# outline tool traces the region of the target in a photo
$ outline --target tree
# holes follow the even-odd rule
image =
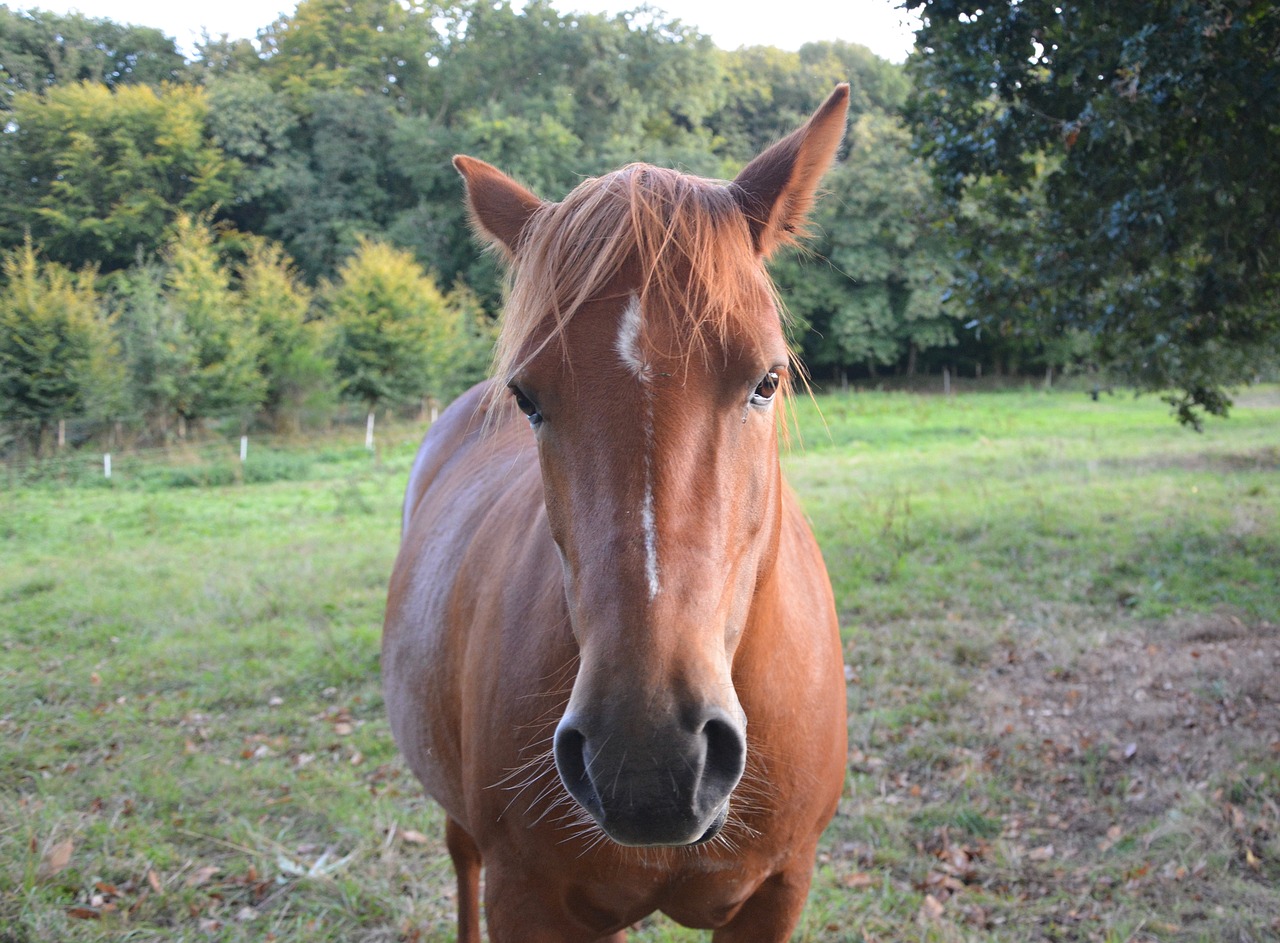
[[[851,85],[849,112],[852,120],[870,111],[898,115],[907,97],[908,81],[902,67],[881,59],[864,46],[838,41],[807,43],[797,53],[765,46],[747,47],[720,54],[723,64],[725,90],[722,104],[709,121],[725,154],[742,163],[798,126],[840,81]]]
[[[398,108],[407,109],[421,100],[428,82],[429,60],[443,49],[434,22],[443,10],[436,4],[419,2],[401,3],[394,0],[301,0],[292,15],[284,16],[260,32],[266,73],[275,85],[300,104],[299,111],[306,111],[306,101],[317,92],[340,90],[384,98]]]
[[[197,418],[237,415],[245,422],[262,402],[268,384],[258,368],[262,339],[249,311],[237,303],[231,289],[230,276],[219,255],[212,230],[207,221],[180,215],[175,222],[172,236],[164,251],[164,296],[168,305],[179,315],[189,341],[192,356],[190,370],[179,386],[174,404],[180,421],[180,434],[187,421]]]
[[[1163,390],[1182,421],[1198,424],[1200,413],[1225,414],[1230,402],[1226,389],[1275,366],[1280,340],[1280,287],[1273,260],[1280,254],[1280,182],[1272,157],[1280,146],[1280,8],[1262,0],[1118,4],[1097,0],[966,4],[943,0],[910,0],[923,17],[913,68],[917,86],[912,107],[918,142],[935,163],[939,182],[953,200],[978,185],[1013,195],[1043,186],[1044,212],[1019,263],[1038,284],[1035,317],[1051,320],[1055,330],[1085,329],[1097,339],[1097,355],[1118,377],[1144,389]]]
[[[301,281],[290,260],[279,245],[264,239],[255,239],[250,244],[246,259],[238,271],[240,285],[237,300],[249,322],[255,325],[259,340],[258,368],[265,386],[262,408],[274,426],[297,428],[306,412],[320,408],[332,401],[333,362],[325,352],[327,342],[321,322],[309,319],[312,306],[312,292]]]
[[[163,242],[167,228],[179,213],[199,214],[233,199],[239,167],[209,139],[206,122],[208,107],[203,89],[187,86],[123,86],[114,91],[103,85],[84,83],[54,87],[43,93],[21,92],[16,96],[0,141],[0,245],[17,246],[27,232],[51,259],[76,267],[93,261],[106,273],[132,264],[139,252],[152,252]]]
[[[269,214],[279,206],[284,192],[301,169],[293,138],[299,122],[284,96],[277,92],[259,74],[231,71],[225,74],[213,74],[204,86],[208,107],[207,126],[211,142],[238,166],[234,195],[220,210],[220,216],[242,231],[261,232],[267,227]]]
[[[168,440],[172,426],[188,396],[186,389],[195,368],[196,357],[194,341],[180,311],[171,305],[165,295],[165,270],[163,264],[154,261],[143,261],[114,275],[109,282],[118,316],[118,330],[128,382],[131,421],[141,421],[147,437],[162,441]]]
[[[344,396],[365,404],[371,413],[380,405],[413,402],[430,395],[443,399],[451,384],[451,359],[457,343],[457,318],[434,281],[406,251],[362,238],[355,251],[340,267],[337,281],[323,287],[332,332],[333,352],[339,383]]]
[[[21,246],[3,257],[4,290],[0,293],[0,414],[23,434],[32,450],[39,453],[48,430],[55,421],[84,414],[105,418],[120,406],[124,382],[110,325],[94,286],[95,271],[90,268],[75,274],[59,264],[41,261],[29,239]]]
[[[156,84],[181,81],[186,73],[185,62],[173,40],[154,28],[118,24],[104,19],[90,19],[77,12],[64,16],[37,8],[19,12],[0,5],[0,110],[20,91],[40,92],[52,86],[88,82],[113,87],[129,84]]]
[[[280,240],[311,280],[333,276],[341,260],[355,250],[361,237],[379,235],[388,227],[396,210],[410,204],[405,177],[398,173],[391,160],[391,142],[396,120],[392,107],[382,98],[356,92],[330,91],[316,94],[311,101],[310,113],[294,136],[288,171],[282,178],[266,225],[267,233]]]

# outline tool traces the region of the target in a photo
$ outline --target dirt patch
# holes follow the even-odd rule
[[[1012,654],[974,687],[982,716],[994,735],[1021,734],[1062,753],[1100,755],[1129,764],[1135,770],[1130,790],[1142,791],[1152,774],[1194,782],[1230,765],[1238,754],[1262,748],[1280,751],[1280,627],[1265,623],[1248,625],[1232,614],[1216,614],[1139,627],[1123,635],[1115,635],[1061,665],[1046,664],[1047,659],[1033,655],[1023,660]]]

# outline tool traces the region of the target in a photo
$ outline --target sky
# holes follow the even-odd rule
[[[903,62],[913,42],[914,16],[896,7],[902,0],[785,0],[781,4],[776,0],[653,0],[652,5],[709,35],[720,48],[733,49],[743,45],[770,45],[793,51],[805,42],[839,39],[868,46],[875,53],[894,62]],[[297,0],[217,0],[208,3],[189,0],[4,0],[12,11],[36,7],[63,14],[74,9],[90,17],[109,19],[120,23],[156,27],[176,40],[180,49],[190,56],[204,29],[214,36],[225,32],[232,38],[251,38],[280,14],[293,12]],[[644,0],[553,0],[553,5],[561,11],[612,12],[638,7]]]

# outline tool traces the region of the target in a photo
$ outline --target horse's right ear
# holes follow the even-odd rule
[[[453,165],[465,181],[468,207],[473,224],[482,235],[504,250],[509,259],[514,257],[524,228],[533,214],[543,203],[539,198],[494,167],[482,161],[462,155],[453,157]]]
[[[821,178],[831,164],[844,133],[850,89],[848,83],[841,83],[803,126],[751,161],[734,180],[734,192],[747,219],[756,251],[766,259],[782,246],[792,243],[801,232]]]

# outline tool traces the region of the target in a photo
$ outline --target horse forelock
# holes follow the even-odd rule
[[[783,310],[751,242],[749,227],[728,185],[645,164],[633,164],[605,176],[584,181],[560,203],[544,204],[529,222],[515,256],[507,302],[498,341],[493,372],[499,387],[514,378],[528,361],[552,344],[559,344],[572,369],[572,353],[561,343],[567,326],[584,304],[602,297],[628,264],[639,272],[639,283],[625,290],[635,296],[648,319],[660,311],[673,320],[663,333],[676,348],[661,353],[687,361],[735,337],[740,343],[762,345],[768,331],[776,331]],[[627,299],[619,296],[619,313]]]

